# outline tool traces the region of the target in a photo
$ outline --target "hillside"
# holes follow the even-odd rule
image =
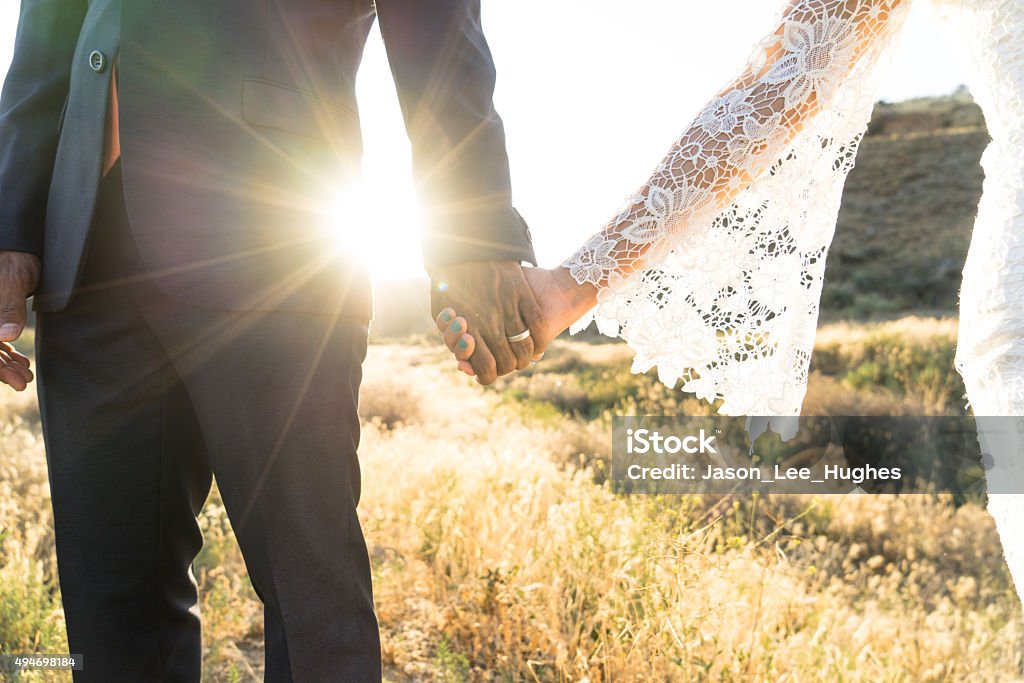
[[[822,309],[823,318],[864,318],[911,312],[948,314],[956,312],[958,287],[984,178],[979,161],[989,139],[981,111],[964,90],[951,96],[877,105],[871,123],[846,186],[836,234],[828,261]]]

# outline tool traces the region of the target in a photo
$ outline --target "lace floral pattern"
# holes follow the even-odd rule
[[[898,30],[909,2],[898,0],[792,0],[776,30],[759,43],[741,76],[702,110],[642,189],[627,201],[620,214],[563,264],[578,282],[599,286],[598,306],[572,329],[578,331],[595,319],[602,333],[623,338],[636,350],[633,371],[642,373],[656,366],[660,380],[710,401],[724,399],[719,412],[735,415],[798,415],[805,391],[827,250],[831,242],[843,185],[872,110],[879,59]]]

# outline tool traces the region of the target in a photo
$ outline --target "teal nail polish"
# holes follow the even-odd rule
[[[457,343],[457,347],[462,350],[464,350],[468,348],[468,343],[466,339],[465,338],[461,338]]]
[[[447,309],[443,311],[442,310],[441,317],[444,322],[449,322],[451,319],[451,315],[450,313]]]
[[[456,320],[451,324],[450,329],[453,332],[459,332],[463,329],[462,328],[461,324]]]

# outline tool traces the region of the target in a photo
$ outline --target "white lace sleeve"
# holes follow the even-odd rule
[[[798,415],[806,388],[807,371],[815,333],[825,257],[833,235],[844,183],[872,110],[879,59],[902,23],[910,0],[791,0],[776,30],[761,41],[740,77],[702,110],[640,191],[628,199],[621,213],[563,264],[578,283],[598,286],[598,306],[572,327],[577,332],[595,319],[602,333],[624,338],[635,350],[634,373],[657,367],[660,380],[673,387],[682,378],[682,388],[710,401],[724,399],[720,413],[735,415]]]

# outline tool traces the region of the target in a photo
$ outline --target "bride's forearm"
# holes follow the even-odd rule
[[[552,270],[552,276],[559,290],[574,313],[573,323],[597,305],[598,287],[588,282],[580,282],[575,279],[568,268],[561,266]]]
[[[794,0],[774,32],[763,39],[741,76],[707,105],[677,141],[641,190],[629,199],[621,212],[563,264],[576,282],[602,288],[617,279],[646,268],[653,255],[662,255],[680,243],[689,231],[707,225],[756,179],[768,171],[807,122],[828,106],[840,83],[851,73],[902,0]]]

